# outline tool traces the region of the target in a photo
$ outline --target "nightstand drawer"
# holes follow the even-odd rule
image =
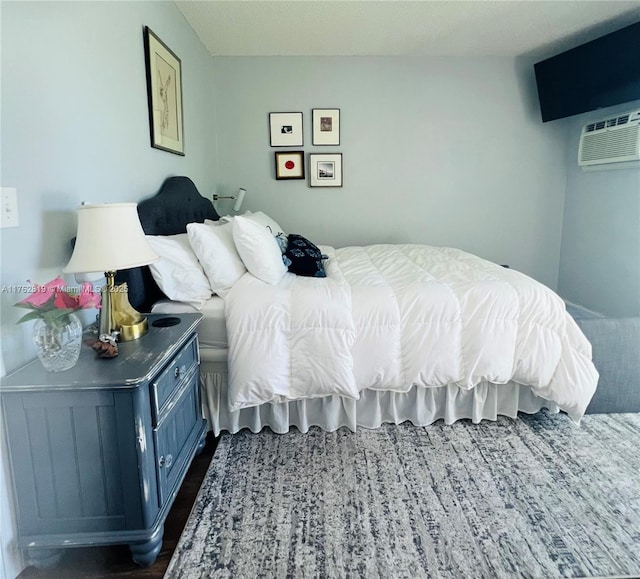
[[[160,420],[166,403],[171,397],[173,393],[190,373],[193,367],[198,364],[198,344],[197,335],[194,335],[175,358],[169,362],[163,371],[151,384],[151,392],[153,413],[156,425]]]

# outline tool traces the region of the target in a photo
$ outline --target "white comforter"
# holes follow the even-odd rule
[[[436,387],[453,384],[468,390],[484,380],[499,384],[511,381],[531,386],[536,395],[555,402],[573,418],[579,421],[595,391],[598,375],[591,361],[591,346],[554,292],[523,274],[456,249],[417,245],[377,245],[337,249],[325,246],[327,279],[306,278],[288,274],[277,286],[268,285],[247,273],[239,280],[225,298],[229,351],[229,397],[232,411],[268,402],[320,397],[335,394],[356,399],[363,388],[407,392],[413,385]]]

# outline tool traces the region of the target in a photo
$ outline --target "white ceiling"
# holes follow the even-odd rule
[[[211,54],[225,56],[309,55],[492,55],[514,56],[560,52],[640,20],[640,0],[450,0],[446,1],[414,0],[176,0],[176,4]]]

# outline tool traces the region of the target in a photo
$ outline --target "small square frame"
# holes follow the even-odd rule
[[[334,154],[309,154],[309,187],[342,187],[343,181],[343,165],[341,152]]]
[[[315,146],[335,146],[340,145],[340,109],[312,109],[312,144]]]
[[[303,146],[303,116],[302,112],[281,112],[277,113],[269,113],[270,143],[270,147],[274,147],[289,146],[287,147]]]
[[[179,155],[184,156],[182,89],[181,61],[160,39],[150,28],[145,26],[144,31],[144,45],[151,144],[152,147]]]
[[[304,151],[283,151],[281,152],[275,152],[275,176],[276,180],[305,179]]]

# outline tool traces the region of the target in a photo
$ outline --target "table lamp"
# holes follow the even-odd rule
[[[126,341],[137,339],[148,332],[148,324],[146,318],[131,306],[128,299],[128,289],[126,283],[116,286],[114,280],[117,270],[139,267],[157,261],[159,257],[148,244],[138,216],[136,203],[113,203],[111,204],[91,204],[83,205],[78,208],[78,224],[76,241],[71,259],[63,271],[68,273],[105,272],[106,284],[101,291],[102,301],[99,328],[100,335],[119,333],[119,340]]]

